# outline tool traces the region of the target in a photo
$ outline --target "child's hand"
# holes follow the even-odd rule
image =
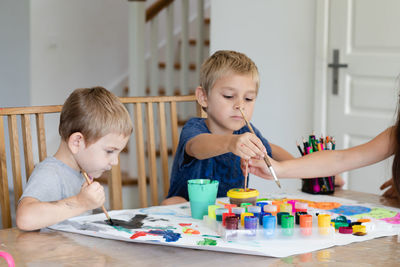
[[[383,194],[384,197],[393,198],[397,198],[398,196],[396,191],[394,187],[393,180],[393,178],[391,178],[391,179],[387,181],[380,186],[380,189],[383,190],[387,188],[388,188]]]
[[[87,182],[86,181],[82,186],[80,193],[78,195],[78,200],[80,204],[84,206],[88,210],[94,209],[99,207],[104,204],[105,200],[105,195],[103,186],[102,186],[97,182],[92,182],[89,186]]]
[[[232,137],[229,143],[229,151],[230,151],[236,155],[244,159],[249,159],[257,156],[262,158],[267,153],[265,148],[263,144],[259,138],[255,135],[251,133],[247,132],[246,133],[238,135],[232,135]]]
[[[249,173],[256,175],[256,176],[270,180],[274,179],[270,172],[268,167],[265,162],[263,158],[259,157],[254,157],[256,158],[251,158],[249,161],[249,165],[248,169]],[[279,171],[279,162],[276,161],[271,158],[267,155],[265,156],[269,158],[269,159],[274,169],[276,173],[278,169]]]

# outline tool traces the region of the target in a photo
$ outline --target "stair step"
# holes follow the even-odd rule
[[[166,94],[166,89],[163,87],[159,87],[158,92],[158,96],[165,96]],[[182,95],[181,90],[178,88],[176,88],[173,93],[174,96],[178,96]],[[151,93],[150,87],[147,87],[145,92],[148,97]],[[190,95],[195,94],[195,89],[189,89],[188,94]]]
[[[190,39],[188,40],[189,44],[189,45],[194,46],[197,44],[197,40],[195,39]],[[210,40],[204,40],[204,46],[209,46],[210,44]],[[181,40],[179,40],[179,43],[181,43]]]
[[[181,64],[180,62],[176,62],[175,64],[174,62],[174,69],[176,70],[180,70],[181,68]],[[189,70],[196,70],[196,64],[194,63],[189,63]],[[159,62],[159,64],[158,64],[160,69],[165,69],[166,67],[166,63],[164,62]]]

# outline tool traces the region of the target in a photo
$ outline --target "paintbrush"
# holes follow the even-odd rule
[[[245,193],[247,191],[247,187],[248,171],[248,160],[245,160],[246,163],[245,168],[245,176],[244,189]]]
[[[110,225],[114,225],[113,221],[112,220],[104,206],[104,205],[101,206],[102,210],[106,216]],[[83,173],[82,171],[83,175],[85,178],[89,186],[92,182],[88,176],[86,172],[83,171]]]
[[[267,156],[266,154],[263,158],[270,172],[279,188],[281,188],[280,182],[279,181],[271,164]],[[242,116],[251,132],[251,133],[255,134],[255,133],[251,125],[247,119],[246,118],[243,112],[241,107],[238,107],[238,108],[240,111]]]

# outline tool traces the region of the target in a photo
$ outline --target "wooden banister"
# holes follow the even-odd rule
[[[174,0],[160,0],[156,2],[146,9],[146,22],[150,21],[153,17],[154,17],[165,8],[171,4]]]

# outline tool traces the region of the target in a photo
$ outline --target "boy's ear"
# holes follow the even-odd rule
[[[79,152],[79,150],[85,148],[86,145],[85,144],[84,136],[79,132],[74,132],[68,139],[68,146],[72,153],[76,154],[75,153]]]
[[[205,90],[200,86],[198,86],[195,91],[195,94],[198,102],[203,108],[203,109],[207,108],[208,104],[207,103],[207,94]]]

